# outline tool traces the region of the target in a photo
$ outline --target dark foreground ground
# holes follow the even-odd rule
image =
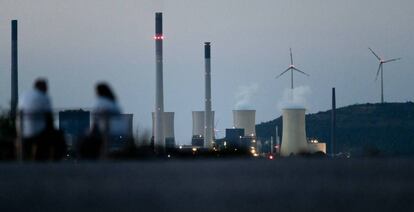
[[[0,163],[0,211],[160,211],[332,211],[414,211],[414,159],[325,160],[309,159],[285,159],[281,160],[223,160],[162,161],[124,162],[97,162],[34,164]]]

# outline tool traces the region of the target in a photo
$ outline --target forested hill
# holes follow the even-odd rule
[[[363,104],[347,106],[337,109],[336,115],[337,123],[336,137],[337,151],[344,152],[349,152],[353,155],[380,155],[389,156],[396,155],[401,156],[410,155],[414,156],[414,102],[408,102],[406,103]],[[316,138],[328,144],[328,151],[329,151],[331,115],[331,110],[306,115],[306,129],[308,138]],[[282,138],[282,116],[274,120],[256,125],[256,130],[258,138],[262,140],[268,140],[271,136],[275,136],[275,126],[279,126],[279,134]]]

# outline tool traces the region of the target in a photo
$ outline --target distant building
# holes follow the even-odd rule
[[[326,154],[326,143],[321,142],[316,139],[309,139],[307,145],[308,143],[308,152],[313,154],[314,153],[322,152],[322,153]]]
[[[67,110],[59,112],[59,129],[64,132],[67,143],[70,148],[76,146],[80,139],[87,135],[90,130],[91,124],[91,112],[83,110]],[[120,115],[112,117],[109,122],[109,131],[107,132],[109,137],[108,146],[109,150],[114,150],[122,148],[133,136],[133,114],[120,114]]]
[[[250,154],[254,156],[258,156],[257,141],[255,137],[253,136],[246,136],[245,129],[243,128],[233,128],[231,129],[226,129],[226,135],[224,139],[223,144],[218,147],[221,151],[223,148],[228,150],[226,151],[234,151],[242,154],[246,154],[246,153]]]
[[[204,144],[204,137],[201,135],[193,135],[192,138],[192,146],[197,146],[202,147]]]
[[[109,126],[110,127],[110,131],[109,133],[110,137],[109,144],[108,143],[109,150],[117,150],[123,147],[129,140],[133,138],[133,114],[121,114],[111,118]]]
[[[226,129],[225,144],[226,148],[240,148],[241,146],[242,139],[244,135],[244,129],[237,128],[234,128],[230,129]]]
[[[88,131],[90,128],[90,113],[89,111],[79,110],[67,110],[59,112],[59,129],[63,131],[65,135],[67,143],[69,147],[76,145],[76,142],[84,136],[85,136]]]

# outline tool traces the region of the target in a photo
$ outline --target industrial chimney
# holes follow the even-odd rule
[[[163,120],[164,109],[163,88],[163,43],[162,20],[162,13],[155,13],[155,34],[154,38],[155,40],[156,62],[156,88],[155,107],[154,138],[154,148],[157,153],[163,153],[165,150],[164,123]]]
[[[336,122],[336,101],[335,88],[332,88],[332,102],[331,119],[331,155],[334,156],[335,154],[335,140]]]
[[[213,146],[213,136],[214,134],[213,129],[214,131],[213,122],[213,117],[211,97],[211,60],[210,62],[211,57],[210,42],[205,42],[204,44],[205,66],[205,103],[204,124],[204,147],[206,148],[210,148],[210,150]]]
[[[18,97],[18,24],[17,20],[12,20],[11,23],[11,108],[10,115],[13,120],[16,116]]]
[[[283,110],[283,131],[281,149],[281,156],[287,156],[294,155],[299,153],[308,151],[308,146],[306,138],[305,125],[305,108],[287,108]]]

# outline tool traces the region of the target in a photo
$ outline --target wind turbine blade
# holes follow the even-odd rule
[[[291,47],[290,49],[290,53],[291,65],[293,65],[293,57]]]
[[[383,62],[384,63],[392,62],[397,61],[403,59],[401,58],[397,58],[393,59],[390,59]]]
[[[382,65],[381,62],[378,68],[378,72],[377,70],[375,81],[377,81],[380,71]]]
[[[282,73],[275,77],[276,79],[283,75],[284,74],[292,68],[290,66],[289,68],[282,72]]]
[[[294,67],[293,69],[307,76],[311,76],[310,75]]]
[[[377,59],[380,60],[382,59],[370,48],[369,49],[372,53],[373,54],[374,54]]]

